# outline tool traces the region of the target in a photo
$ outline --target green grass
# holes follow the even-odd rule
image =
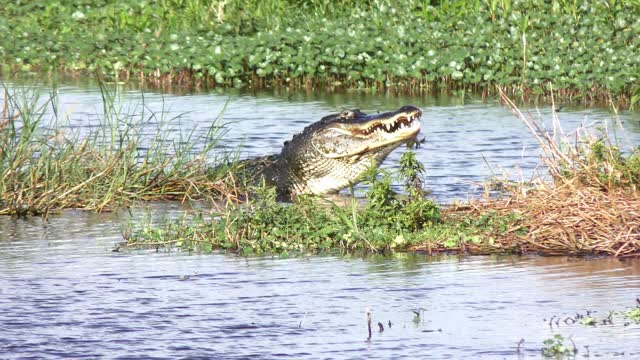
[[[168,125],[175,119],[164,119],[141,106],[138,113],[127,113],[118,107],[114,92],[102,86],[103,109],[97,129],[84,135],[65,125],[65,119],[58,112],[56,94],[41,100],[33,89],[18,89],[10,91],[4,87],[4,101],[0,124],[0,214],[30,215],[34,214],[47,216],[50,212],[66,208],[79,208],[100,211],[145,200],[207,198],[219,193],[224,186],[218,179],[224,174],[221,169],[213,170],[212,163],[225,158],[226,154],[216,153],[215,146],[222,135],[220,124],[213,123],[204,138],[198,138],[193,134],[180,135],[178,139],[169,139]],[[143,139],[141,129],[152,121],[158,124],[153,139]],[[197,143],[205,144],[202,149],[194,149]]]
[[[627,311],[625,314],[627,318],[631,320],[637,322],[635,323],[640,323],[640,306],[636,306],[636,307],[632,309]]]
[[[495,238],[508,232],[518,232],[512,227],[520,219],[516,216],[502,216],[492,212],[476,217],[462,215],[454,218],[443,216],[441,207],[424,197],[422,191],[423,167],[415,159],[415,153],[408,151],[403,154],[399,173],[394,175],[373,167],[362,182],[370,187],[366,194],[366,205],[360,205],[355,199],[347,206],[337,205],[329,200],[312,196],[298,196],[291,205],[276,202],[275,189],[260,186],[253,189],[254,196],[242,204],[232,203],[221,207],[209,215],[197,214],[174,221],[162,226],[151,224],[133,224],[125,235],[124,247],[176,247],[183,250],[208,252],[219,249],[244,254],[279,254],[283,256],[310,253],[342,252],[347,253],[359,252],[363,253],[399,251],[420,247],[427,251],[429,247],[436,251],[459,251],[468,248],[488,252],[517,250],[506,248],[495,242]],[[407,195],[396,195],[391,188],[392,179],[405,182]]]
[[[9,41],[0,44],[0,59],[5,77],[18,73],[63,71],[78,74],[100,74],[111,78],[144,80],[159,85],[170,82],[195,86],[241,86],[342,87],[373,90],[466,92],[481,91],[491,96],[498,87],[525,98],[538,98],[549,94],[552,82],[557,95],[569,100],[616,102],[635,109],[640,99],[640,36],[640,4],[637,0],[585,2],[557,1],[475,1],[371,0],[291,0],[241,1],[167,0],[155,2],[58,0],[44,3],[24,2],[5,4],[0,10],[0,30]]]

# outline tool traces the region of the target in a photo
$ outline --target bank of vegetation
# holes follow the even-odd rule
[[[209,213],[186,217],[167,224],[138,224],[130,229],[123,247],[146,247],[206,252],[224,250],[242,254],[266,254],[293,255],[336,252],[385,253],[396,251],[422,251],[430,254],[444,252],[469,254],[510,253],[540,253],[550,255],[593,255],[636,256],[640,255],[640,198],[636,189],[615,186],[611,188],[581,183],[573,175],[557,180],[553,185],[540,183],[524,191],[524,185],[504,199],[477,201],[445,207],[440,206],[420,196],[398,197],[390,188],[391,174],[375,171],[364,181],[370,185],[364,206],[355,201],[346,207],[316,197],[299,197],[291,204],[277,203],[273,189],[258,188],[246,203],[231,203],[215,208]],[[638,171],[638,151],[629,159],[628,170]],[[406,152],[403,159],[412,158],[411,152]],[[589,151],[595,150],[601,145],[593,144]]]
[[[4,77],[32,72],[91,74],[121,79],[136,79],[159,85],[174,84],[198,86],[253,86],[330,87],[403,91],[481,91],[486,94],[496,94],[498,86],[526,99],[549,95],[548,82],[556,86],[556,95],[568,100],[616,102],[634,108],[640,100],[640,4],[637,0],[607,0],[588,2],[556,0],[513,1],[499,0],[486,1],[364,0],[213,0],[109,1],[55,0],[44,2],[17,1],[0,6],[0,31],[7,40],[0,43],[0,58]]]

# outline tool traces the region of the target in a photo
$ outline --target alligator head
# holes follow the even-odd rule
[[[279,193],[289,196],[306,193],[323,194],[335,192],[356,183],[369,166],[378,166],[390,152],[402,144],[414,140],[420,130],[421,110],[413,106],[404,106],[397,111],[368,115],[358,110],[348,110],[324,117],[319,121],[305,128],[303,132],[294,136],[292,140],[286,142],[279,156],[273,158],[277,164],[264,174],[278,186]]]

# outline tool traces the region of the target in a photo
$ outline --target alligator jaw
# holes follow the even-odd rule
[[[422,112],[417,108],[410,106],[406,106],[397,111],[375,115],[367,116],[362,120],[350,123],[343,123],[339,122],[330,124],[326,129],[322,130],[323,142],[312,141],[314,147],[326,158],[339,158],[355,156],[394,144],[400,144],[416,137],[420,130],[420,119]],[[327,141],[330,137],[331,141]]]

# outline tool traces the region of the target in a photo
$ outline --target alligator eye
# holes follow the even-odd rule
[[[340,118],[352,118],[356,115],[355,114],[353,111],[349,110],[344,110],[346,111],[342,111],[339,115]]]

